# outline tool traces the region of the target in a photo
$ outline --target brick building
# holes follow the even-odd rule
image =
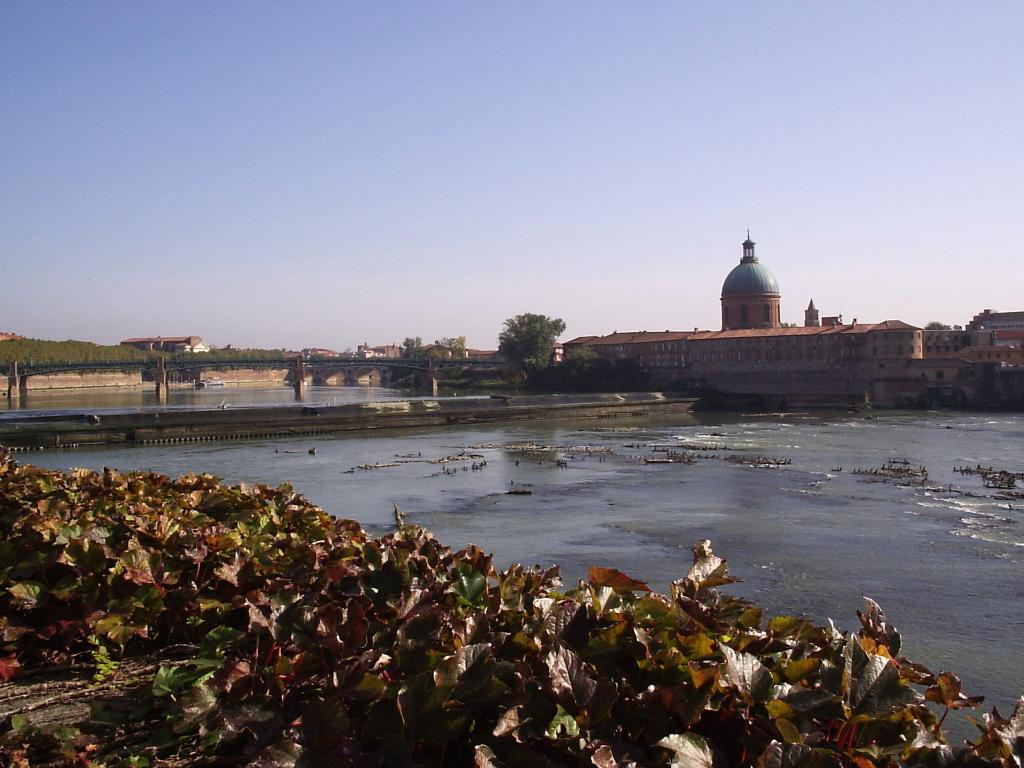
[[[1000,354],[991,348],[991,331],[984,349],[975,348],[978,341],[969,331],[948,329],[927,331],[896,319],[875,323],[845,322],[837,315],[821,319],[813,301],[806,307],[803,327],[783,327],[780,321],[781,293],[773,275],[756,257],[748,234],[740,264],[727,275],[721,291],[722,330],[615,332],[606,336],[582,336],[564,343],[566,354],[583,347],[606,359],[630,359],[640,364],[656,385],[740,395],[757,395],[793,404],[855,404],[868,395],[876,404],[893,406],[962,401],[979,375],[971,363],[1015,364],[1019,356],[1008,351],[989,361],[986,355]],[[984,317],[986,322],[1015,322],[1018,314],[1024,329],[1024,313],[990,313]]]
[[[202,337],[196,336],[180,336],[164,337],[158,336],[156,337],[142,337],[126,339],[119,343],[124,346],[130,346],[145,351],[188,352],[210,352],[210,347],[204,343]]]

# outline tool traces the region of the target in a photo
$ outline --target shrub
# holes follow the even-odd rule
[[[107,693],[129,660],[154,659],[147,673],[121,682],[121,697],[96,696],[90,719],[73,728],[32,726],[34,714],[9,706],[0,754],[8,763],[122,766],[206,764],[233,765],[721,766],[1020,765],[1024,706],[1006,720],[994,712],[983,719],[977,741],[956,751],[944,743],[938,711],[974,705],[952,673],[935,674],[901,656],[901,638],[878,606],[867,599],[858,633],[843,633],[792,615],[765,619],[759,607],[717,591],[734,579],[707,541],[695,546],[693,565],[664,597],[617,570],[595,567],[577,587],[563,589],[556,568],[494,568],[490,557],[474,546],[454,552],[414,525],[374,539],[352,521],[334,520],[287,487],[226,487],[207,474],[172,479],[151,473],[77,470],[67,475],[18,464],[4,455],[0,464],[0,677],[15,683],[50,665],[85,666]]]

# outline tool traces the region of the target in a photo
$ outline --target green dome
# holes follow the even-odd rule
[[[748,239],[744,244],[744,255],[739,264],[733,268],[724,281],[722,289],[722,296],[759,294],[780,295],[778,284],[774,276],[763,266],[759,263],[754,253],[754,243]]]

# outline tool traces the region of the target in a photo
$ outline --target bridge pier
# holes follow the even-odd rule
[[[8,400],[17,399],[21,394],[21,386],[22,386],[18,372],[18,365],[16,361],[12,361],[9,366],[8,379],[7,396]]]
[[[295,357],[292,374],[293,376],[293,384],[296,400],[301,402],[304,398],[305,392],[305,368],[304,363],[301,357]]]
[[[166,403],[168,394],[168,373],[165,366],[164,358],[162,356],[157,358],[157,363],[155,373],[156,394],[158,403]]]
[[[437,396],[439,391],[439,378],[438,369],[432,359],[429,366],[429,367],[424,374],[424,382],[425,388],[430,388],[432,396]]]

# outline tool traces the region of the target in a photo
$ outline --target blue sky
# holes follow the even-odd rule
[[[792,2],[237,3],[5,2],[0,11],[0,328],[36,337],[115,342],[127,336],[198,334],[215,344],[331,348],[465,334],[473,347],[493,347],[504,318],[527,311],[562,317],[569,336],[618,330],[718,328],[720,283],[739,258],[747,227],[781,286],[783,321],[800,322],[808,301],[848,319],[965,322],[982,308],[1021,309],[1019,239],[1024,223],[1024,47],[1024,4],[1017,2]]]

